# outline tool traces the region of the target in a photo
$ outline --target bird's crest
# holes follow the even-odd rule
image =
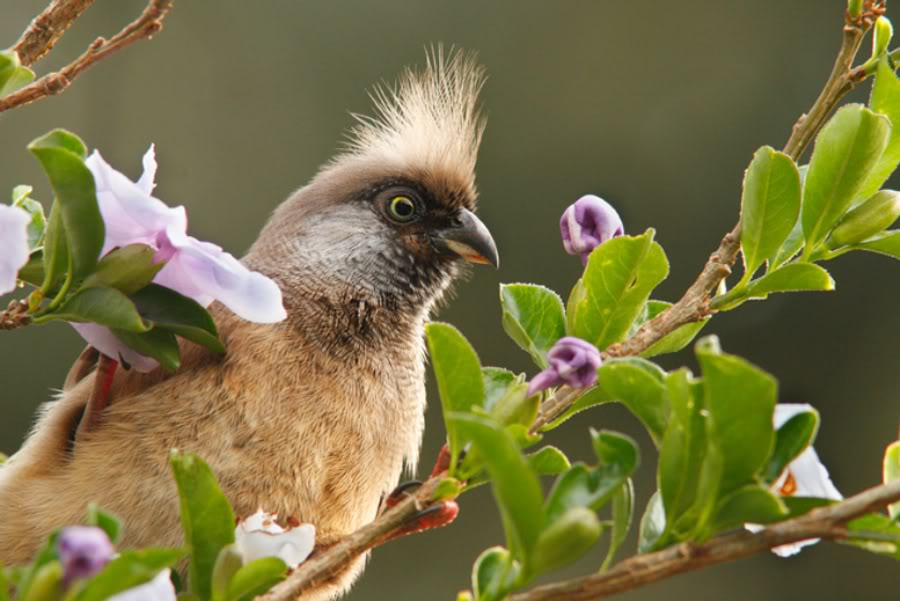
[[[365,158],[396,167],[414,176],[441,179],[443,183],[468,194],[475,201],[474,171],[478,149],[484,128],[484,120],[479,113],[478,96],[485,79],[484,71],[472,54],[452,50],[447,57],[440,47],[428,52],[425,69],[406,69],[396,84],[376,87],[371,95],[375,108],[375,116],[354,115],[358,122],[350,132],[345,154],[337,158],[337,164],[348,158]]]

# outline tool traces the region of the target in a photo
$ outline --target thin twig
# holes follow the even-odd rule
[[[51,50],[55,44],[69,28],[95,0],[53,0],[47,8],[31,22],[29,26],[19,39],[13,48],[17,54],[22,65],[30,66]]]
[[[359,556],[389,539],[394,532],[421,511],[434,504],[432,497],[441,478],[437,476],[431,478],[407,497],[383,513],[375,520],[321,552],[317,552],[304,562],[286,579],[262,596],[256,597],[256,601],[287,601],[296,599],[301,593],[331,580],[345,566]]]
[[[812,538],[833,539],[847,538],[849,533],[844,527],[851,519],[882,509],[887,505],[900,499],[900,479],[870,489],[834,505],[817,509],[805,515],[772,525],[756,533],[741,531],[717,537],[703,544],[684,543],[656,552],[636,556],[622,562],[605,573],[544,585],[511,597],[509,601],[584,601],[600,599],[628,590],[632,590],[669,576],[753,555],[781,545]]]
[[[80,74],[98,61],[123,48],[141,39],[150,37],[162,29],[162,20],[171,8],[172,0],[151,0],[140,17],[128,25],[111,39],[97,38],[84,53],[60,71],[48,74],[17,91],[0,99],[0,112],[29,103],[44,97],[60,93]]]

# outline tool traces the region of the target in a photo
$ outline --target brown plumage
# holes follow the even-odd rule
[[[404,467],[417,464],[425,403],[423,325],[454,278],[460,259],[496,263],[496,251],[485,227],[471,214],[475,204],[474,163],[483,125],[475,107],[483,74],[472,61],[458,54],[447,61],[432,56],[425,71],[405,73],[397,87],[375,93],[376,118],[361,118],[347,148],[278,208],[243,261],[281,285],[289,318],[274,325],[251,324],[219,305],[211,307],[228,352],[222,357],[184,343],[182,366],[176,374],[119,372],[114,380],[110,405],[100,416],[97,428],[71,441],[94,379],[85,376],[44,409],[32,436],[0,472],[0,564],[24,563],[52,528],[82,521],[90,500],[125,519],[125,546],[178,545],[181,541],[178,504],[167,461],[171,447],[197,453],[210,463],[239,516],[261,508],[316,525],[318,545],[326,545],[375,518],[381,497],[396,485]],[[333,584],[304,598],[327,598],[348,587],[362,567],[362,559]],[[391,214],[391,201],[401,195],[413,201],[415,218]]]

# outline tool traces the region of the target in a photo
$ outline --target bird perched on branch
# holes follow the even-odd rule
[[[82,521],[89,501],[125,519],[125,546],[180,545],[178,497],[167,465],[171,447],[197,453],[211,465],[238,515],[250,515],[260,507],[316,526],[318,546],[326,546],[375,518],[381,498],[395,487],[405,466],[416,465],[424,423],[425,389],[423,326],[465,262],[497,264],[497,250],[490,234],[475,214],[474,166],[484,123],[476,110],[483,70],[462,54],[446,59],[432,55],[425,70],[407,72],[395,87],[375,92],[376,117],[360,119],[347,149],[325,165],[312,181],[278,207],[243,261],[281,285],[288,318],[277,324],[249,324],[217,304],[211,309],[228,352],[223,357],[186,343],[181,367],[176,373],[119,371],[112,383],[109,403],[89,432],[74,436],[80,420],[89,418],[85,407],[96,375],[80,373],[58,400],[49,404],[23,448],[0,471],[0,563],[10,565],[27,561],[52,528]],[[354,567],[305,599],[327,598],[348,587],[363,565],[360,559]]]

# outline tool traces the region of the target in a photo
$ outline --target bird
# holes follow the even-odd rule
[[[375,518],[382,500],[417,463],[424,427],[426,364],[425,326],[469,263],[498,265],[497,248],[490,231],[475,213],[478,194],[475,179],[476,160],[485,125],[479,98],[486,72],[472,54],[431,51],[423,67],[406,69],[392,85],[379,85],[372,93],[373,115],[359,116],[343,147],[312,178],[277,207],[242,261],[275,281],[281,287],[287,319],[273,324],[249,323],[217,303],[209,307],[227,351],[221,355],[181,340],[182,364],[176,372],[117,370],[110,389],[109,402],[90,431],[75,436],[97,374],[81,368],[57,398],[44,405],[27,440],[0,470],[0,565],[26,563],[52,529],[83,520],[89,502],[121,517],[125,524],[123,547],[182,545],[177,494],[168,463],[170,448],[196,453],[210,465],[237,515],[251,515],[259,508],[315,525],[317,549],[327,547]],[[364,556],[328,583],[303,595],[303,600],[331,599],[347,590],[362,571]]]

